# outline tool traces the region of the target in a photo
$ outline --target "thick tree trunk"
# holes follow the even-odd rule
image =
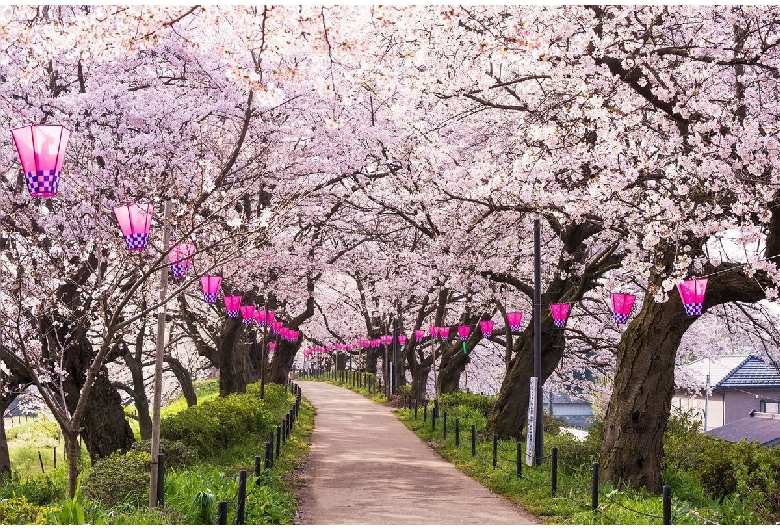
[[[282,384],[286,384],[290,371],[292,370],[296,354],[300,348],[300,340],[296,342],[290,342],[279,340],[277,344],[267,372],[267,382]]]
[[[141,440],[147,440],[151,438],[152,432],[152,422],[149,403],[144,380],[142,364],[139,359],[126,352],[123,357],[126,365],[132,377],[132,385],[133,397],[137,412]]]
[[[81,434],[93,461],[109,455],[118,450],[123,451],[129,450],[134,441],[134,435],[125,416],[119,393],[109,380],[107,370],[104,365],[98,373],[88,397],[81,428]],[[64,384],[67,406],[72,414],[75,410],[84,385],[87,370],[94,356],[91,345],[85,340],[80,340],[72,347],[66,350],[64,368],[69,372]]]
[[[191,407],[197,405],[197,395],[196,395],[192,379],[192,375],[190,373],[179,360],[171,356],[165,356],[164,360],[177,379],[188,407]]]
[[[661,463],[663,452],[663,434],[669,418],[674,387],[674,369],[677,350],[685,332],[696,319],[686,317],[682,302],[676,292],[671,292],[667,302],[660,304],[654,302],[651,294],[646,296],[640,313],[632,320],[623,334],[617,349],[617,362],[612,394],[605,417],[601,450],[602,480],[618,484],[629,484],[633,487],[645,487],[652,492],[658,493],[662,490]],[[704,309],[723,303],[738,300],[752,302],[762,299],[764,294],[756,281],[733,271],[710,278]],[[662,278],[652,278],[651,285],[660,285]]]
[[[528,409],[530,398],[530,380],[534,373],[534,359],[533,326],[529,325],[514,342],[513,349],[517,352],[511,360],[496,403],[488,418],[488,432],[494,432],[502,439],[514,438],[520,439],[522,429],[526,426]],[[552,374],[563,355],[565,343],[561,339],[562,330],[555,328],[551,317],[547,313],[542,320],[542,380],[541,385]]]
[[[241,318],[230,318],[225,320],[225,325],[219,346],[219,367],[220,372],[219,385],[219,393],[220,397],[224,397],[232,393],[242,393],[246,391],[246,382],[244,378],[242,350],[237,342],[241,334],[243,324]]]

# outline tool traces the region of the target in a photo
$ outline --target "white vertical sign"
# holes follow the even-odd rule
[[[536,435],[535,431],[536,423],[535,413],[536,409],[537,391],[537,377],[530,377],[530,391],[528,415],[527,428],[526,453],[526,466],[535,466],[535,439]]]

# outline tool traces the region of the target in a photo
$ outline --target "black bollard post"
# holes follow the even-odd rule
[[[443,411],[443,437],[446,441],[447,435],[447,411]]]
[[[493,433],[493,448],[492,461],[492,465],[493,469],[495,469],[497,465],[497,446],[498,438],[496,433]]]
[[[270,445],[270,452],[268,456],[273,462],[274,456],[274,432],[273,427],[269,433],[269,440],[268,445]]]
[[[414,419],[416,420],[418,417],[418,399],[415,399],[414,412]]]
[[[264,462],[265,469],[271,469],[273,466],[274,455],[273,454],[273,444],[266,441],[265,446],[265,464]]]
[[[427,403],[425,403],[424,406],[424,412],[423,417],[424,423],[427,423]]]
[[[472,456],[476,456],[476,428],[475,424],[471,424],[471,448]]]
[[[436,425],[436,418],[437,416],[435,406],[434,408],[431,415],[432,424],[431,422],[432,431],[434,431],[435,433]]]
[[[671,525],[671,486],[665,485],[663,488],[663,525]]]
[[[53,450],[53,466],[55,470],[57,466],[57,447],[54,447]]]
[[[591,495],[592,493],[591,505],[594,512],[598,510],[598,501],[599,493],[598,489],[599,481],[599,465],[597,461],[592,464],[592,488]]]
[[[282,437],[282,428],[281,424],[277,425],[276,435],[277,433],[276,440],[275,455],[277,459],[279,458],[280,454],[280,449],[282,441],[281,439]]]
[[[246,492],[246,482],[247,474],[246,470],[239,470],[239,481],[238,494],[236,518],[236,525],[243,525],[245,521]]]
[[[460,431],[459,418],[456,418],[455,423],[455,447],[459,447],[460,441]]]
[[[38,454],[39,460],[42,474],[43,473],[45,473],[44,465],[42,460],[42,456],[40,451],[39,449]]]
[[[522,475],[522,443],[518,441],[516,444],[516,474],[519,479]]]
[[[259,477],[261,473],[262,463],[264,457],[263,457],[256,455],[255,458],[254,475],[255,477]],[[265,446],[265,455],[267,458],[268,450],[268,444],[266,441]]]
[[[557,447],[552,447],[551,450],[551,496],[554,497],[557,492],[557,470],[558,458]]]
[[[434,416],[438,418],[439,412],[439,404],[437,399],[434,400],[434,405],[433,412]]]
[[[164,482],[165,468],[164,464],[165,460],[165,453],[158,453],[158,467],[156,499],[157,499],[157,506],[160,507],[164,506]]]
[[[216,525],[227,525],[227,501],[218,501],[217,506],[217,518]]]

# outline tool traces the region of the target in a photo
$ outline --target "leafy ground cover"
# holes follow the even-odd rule
[[[152,511],[148,507],[149,459],[148,442],[140,442],[127,454],[115,454],[91,466],[85,462],[76,499],[70,500],[66,497],[67,472],[64,466],[42,473],[26,475],[15,468],[14,479],[0,485],[0,524],[78,523],[101,524],[214,524],[216,517],[217,501],[228,501],[228,523],[235,523],[240,469],[248,470],[246,510],[246,524],[293,524],[297,502],[292,482],[294,473],[307,456],[315,411],[306,401],[302,401],[297,421],[272,468],[261,470],[259,476],[253,476],[255,456],[264,454],[264,444],[295,402],[294,394],[280,385],[266,385],[265,400],[259,401],[257,385],[249,385],[246,394],[231,396],[227,399],[215,399],[219,389],[212,381],[199,386],[199,404],[188,409],[175,402],[163,415],[161,448],[166,454],[165,505]]]

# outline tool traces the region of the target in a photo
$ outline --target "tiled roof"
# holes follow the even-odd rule
[[[713,360],[707,359],[701,359],[684,367],[693,374],[693,378],[700,387],[704,387],[707,382],[707,375],[710,375],[710,384],[714,385],[721,381],[728,373],[745,360],[745,355],[734,356],[730,355],[724,355]]]
[[[721,427],[707,431],[706,434],[713,436],[726,441],[735,442],[745,439],[748,441],[756,441],[762,446],[769,447],[780,443],[780,420],[772,417],[761,417],[757,414],[731,422]]]
[[[752,355],[747,357],[716,384],[716,388],[732,388],[736,387],[765,388],[780,388],[780,370],[776,364],[765,360],[757,356]]]

